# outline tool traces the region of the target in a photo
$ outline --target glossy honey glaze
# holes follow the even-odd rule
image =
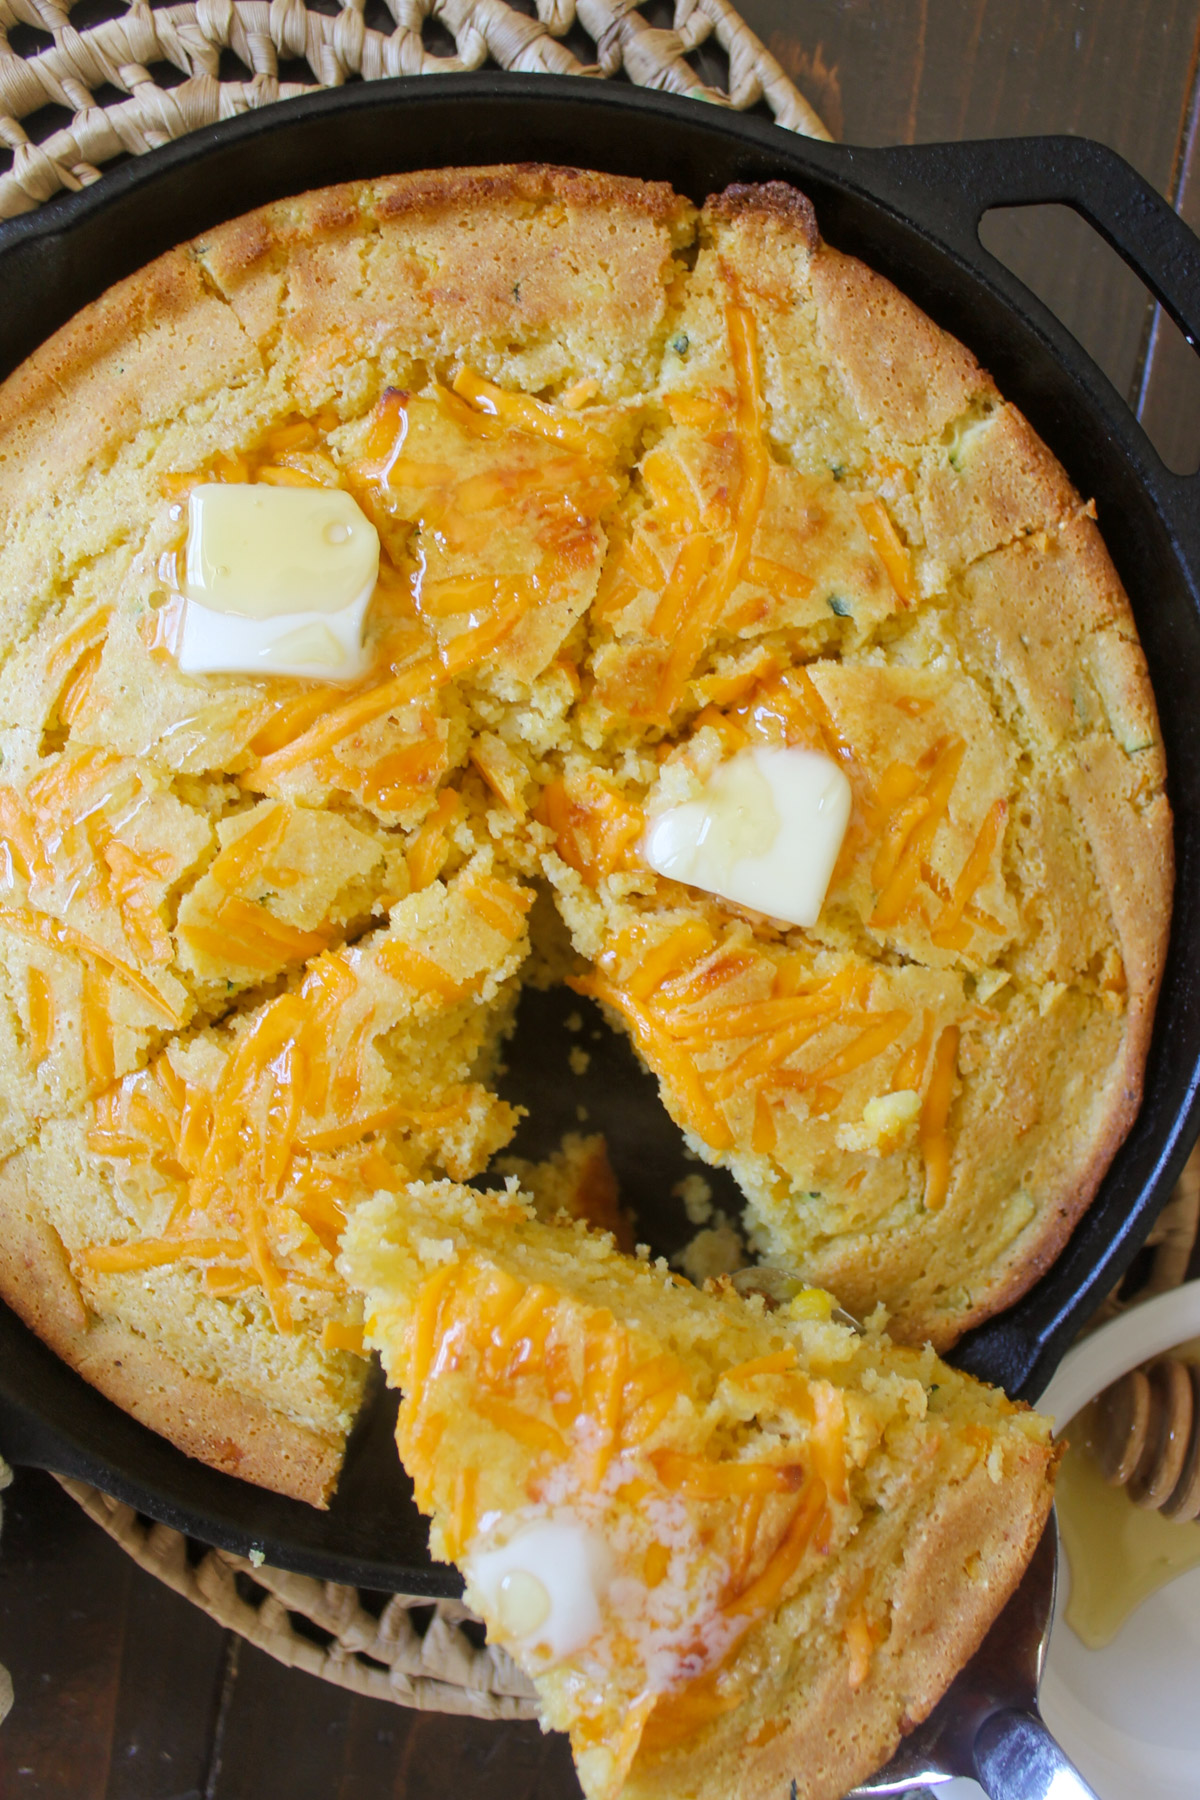
[[[1200,1563],[1200,1524],[1193,1520],[1178,1521],[1134,1504],[1125,1488],[1107,1483],[1089,1439],[1090,1406],[1068,1428],[1069,1445],[1058,1474],[1056,1504],[1062,1542],[1071,1576],[1066,1621],[1089,1649],[1098,1650],[1111,1643],[1139,1606],[1160,1588]]]

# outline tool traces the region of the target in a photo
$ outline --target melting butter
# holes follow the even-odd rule
[[[191,491],[184,591],[187,602],[179,644],[179,667],[186,673],[258,673],[346,681],[365,673],[363,633],[366,612],[378,575],[379,537],[350,494],[338,489],[273,487],[265,484],[201,484]]]
[[[741,752],[719,765],[697,798],[653,816],[641,844],[646,862],[659,873],[791,924],[809,926],[816,924],[851,815],[851,790],[844,774],[831,759],[817,752],[796,748],[755,747]]]
[[[474,1549],[463,1564],[469,1600],[510,1644],[540,1653],[556,1663],[586,1645],[602,1627],[601,1605],[609,1584],[610,1558],[603,1540],[566,1508],[522,1524],[502,1546]]]
[[[1200,1522],[1167,1520],[1158,1512],[1134,1506],[1124,1488],[1108,1485],[1086,1440],[1088,1421],[1086,1410],[1068,1429],[1070,1442],[1059,1471],[1055,1496],[1061,1536],[1070,1571],[1070,1591],[1065,1619],[1086,1647],[1095,1651],[1108,1645],[1142,1602],[1177,1576],[1200,1564]]]

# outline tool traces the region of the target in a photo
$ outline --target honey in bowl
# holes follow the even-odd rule
[[[1149,1377],[1135,1370],[1134,1377],[1156,1404],[1117,1420],[1112,1396],[1123,1401],[1122,1384],[1116,1384],[1078,1415],[1058,1476],[1056,1502],[1061,1536],[1071,1575],[1066,1620],[1087,1649],[1100,1650],[1112,1642],[1140,1604],[1173,1579],[1200,1564],[1200,1534],[1188,1496],[1195,1487],[1196,1412],[1192,1402],[1200,1362],[1194,1342],[1154,1366]]]

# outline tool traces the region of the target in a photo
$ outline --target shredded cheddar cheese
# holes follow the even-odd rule
[[[384,1067],[373,1047],[388,1019],[378,1017],[379,985],[366,989],[358,976],[361,950],[320,953],[323,937],[303,952],[310,966],[299,988],[265,1003],[226,1044],[215,1076],[197,1083],[172,1051],[114,1083],[108,1009],[102,994],[85,987],[85,1057],[98,1094],[88,1143],[91,1151],[165,1183],[175,1197],[165,1229],[127,1243],[91,1245],[83,1264],[99,1273],[162,1266],[174,1260],[212,1263],[204,1285],[214,1295],[261,1289],[278,1330],[292,1331],[314,1294],[343,1292],[334,1264],[349,1201],[358,1184],[377,1185],[396,1179],[395,1155],[414,1137],[425,1148],[455,1142],[478,1091],[457,1081],[411,1098],[378,1083]],[[436,1010],[454,1004],[471,989],[399,937],[386,937],[372,953],[379,975],[402,984]],[[520,935],[530,895],[481,875],[462,897],[506,943]],[[274,840],[269,814],[251,846],[239,838],[223,872],[228,881],[239,880]],[[222,905],[231,942],[243,907],[256,919],[261,911],[231,895]],[[108,981],[103,965],[87,979]],[[274,949],[286,947],[286,935],[277,934]]]
[[[452,390],[479,411],[502,420],[525,432],[563,444],[576,452],[603,460],[611,453],[608,442],[601,434],[578,419],[563,415],[563,411],[547,403],[518,393],[506,392],[463,365],[454,376]]]
[[[35,1070],[39,1068],[49,1051],[54,1036],[55,1010],[53,990],[47,977],[41,969],[31,965],[27,974],[27,998],[30,1066]]]
[[[911,607],[918,597],[910,556],[898,533],[886,508],[880,499],[872,497],[860,503],[858,510],[864,529],[904,607]]]
[[[644,828],[644,814],[596,777],[589,778],[582,786],[561,781],[550,782],[543,791],[534,815],[554,833],[557,853],[594,888],[605,876],[625,866],[630,852]]]
[[[732,507],[731,530],[703,571],[691,572],[699,553],[688,550],[689,562],[684,575],[695,584],[690,597],[681,594],[678,607],[673,596],[662,625],[662,636],[669,630],[672,642],[662,668],[653,708],[653,717],[667,719],[681,702],[685,687],[702,655],[750,556],[751,546],[767,487],[770,461],[765,441],[765,410],[760,384],[754,316],[743,306],[731,305],[726,308],[726,326],[736,385],[734,420],[739,460],[739,477]]]
[[[997,798],[987,813],[975,841],[941,913],[932,926],[931,937],[937,945],[963,950],[970,942],[972,933],[964,918],[969,901],[989,874],[1007,815],[1007,801]]]
[[[419,891],[428,886],[441,872],[450,853],[449,831],[461,811],[460,797],[454,790],[445,788],[410,845],[407,855],[408,872],[413,891]]]
[[[932,1212],[943,1205],[948,1191],[950,1168],[950,1147],[947,1134],[947,1125],[956,1079],[956,1063],[960,1033],[958,1027],[950,1026],[941,1033],[935,1053],[933,1070],[920,1119],[920,1145],[926,1168],[925,1207]]]
[[[127,963],[84,934],[46,915],[35,914],[25,908],[0,913],[0,926],[48,947],[81,958],[86,971],[99,969],[111,972],[139,995],[159,1018],[176,1027],[182,1023],[182,1018],[152,983]]]
[[[113,606],[104,604],[87,613],[55,645],[46,663],[47,686],[57,696],[59,716],[69,723],[70,719],[64,712],[65,697],[74,681],[79,677],[83,665],[87,663],[94,674],[113,614]]]

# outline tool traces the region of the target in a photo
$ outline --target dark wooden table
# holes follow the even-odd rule
[[[7,1800],[437,1800],[567,1800],[578,1793],[564,1739],[542,1737],[535,1726],[490,1724],[423,1714],[355,1697],[279,1665],[225,1632],[131,1563],[46,1476],[22,1471],[8,1495],[0,1561],[0,1657],[15,1677],[16,1706],[0,1733],[0,1796]],[[1123,154],[1200,229],[1200,0],[805,0],[743,0],[742,11],[842,139],[868,144],[1038,132],[1077,132],[1100,138]],[[986,241],[1057,310],[1138,411],[1167,462],[1184,472],[1200,462],[1200,369],[1175,328],[1160,316],[1142,286],[1076,215],[1049,208],[989,218]]]

